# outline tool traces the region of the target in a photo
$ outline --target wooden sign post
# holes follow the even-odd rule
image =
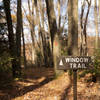
[[[73,74],[73,80],[74,78],[73,83],[73,95],[74,99],[72,100],[77,100],[77,70],[80,69],[89,69],[93,68],[93,64],[92,60],[90,56],[78,56],[74,57],[70,56],[72,57],[59,57],[57,63],[57,69],[59,70],[63,70],[72,69],[74,73]]]

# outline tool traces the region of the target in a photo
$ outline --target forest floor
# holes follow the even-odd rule
[[[72,81],[70,81],[70,78],[67,72],[66,72],[57,78],[54,78],[54,72],[52,68],[43,68],[45,67],[40,68],[36,68],[32,67],[34,68],[29,68],[26,70],[24,72],[23,78],[19,80],[15,79],[17,80],[10,81],[12,80],[10,75],[6,75],[4,78],[3,74],[1,77],[0,75],[0,100],[73,100],[73,92]],[[85,82],[87,81],[85,80],[89,78],[89,75],[88,75],[83,78],[79,79],[78,80],[77,84],[78,98],[77,100],[100,100],[100,83],[89,82]]]

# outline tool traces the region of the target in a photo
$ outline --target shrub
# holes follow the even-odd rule
[[[0,72],[7,72],[11,71],[11,60],[14,59],[10,57],[9,53],[5,52],[4,51],[1,55],[0,53]]]
[[[92,69],[83,71],[79,76],[80,77],[84,77],[86,74],[91,73],[92,77],[92,81],[96,82],[98,77],[100,76],[100,49],[96,49],[98,50],[95,50],[94,55],[94,60],[93,67],[95,68]]]

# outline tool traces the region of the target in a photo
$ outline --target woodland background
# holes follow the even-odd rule
[[[47,82],[47,83],[50,81],[68,73],[69,73],[67,77],[69,77],[70,81],[73,81],[72,74],[74,73],[71,71],[67,71],[57,70],[57,57],[64,56],[93,56],[94,58],[94,69],[92,70],[88,70],[78,71],[79,75],[78,76],[79,78],[83,77],[85,79],[87,75],[90,80],[88,81],[91,82],[99,82],[100,80],[100,46],[99,42],[100,38],[100,0],[0,0],[0,64],[1,90],[0,94],[4,90],[4,94],[6,89],[4,89],[2,88],[5,83],[4,88],[10,86],[5,84],[10,83],[11,86],[16,83],[19,86],[16,82],[22,81],[25,82],[25,78],[29,78],[36,81],[41,75],[44,75],[46,79],[45,78],[44,83],[40,83],[38,84],[43,85]],[[7,88],[7,93],[10,94],[9,92],[9,88]],[[48,77],[48,74],[51,70],[52,74],[51,73]],[[16,96],[16,91],[14,95],[15,98]],[[35,88],[38,86],[36,85],[33,87]],[[13,90],[18,91],[16,90],[15,89],[15,85]],[[2,95],[1,98],[5,98]],[[36,99],[31,99],[34,100],[38,100]],[[46,100],[44,99],[39,99],[42,100]],[[25,93],[23,94],[27,93],[23,90]],[[29,89],[24,88],[27,90]]]

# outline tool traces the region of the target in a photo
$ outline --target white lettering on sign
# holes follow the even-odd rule
[[[65,58],[66,63],[70,63],[68,62],[72,63],[70,62],[82,63],[88,63],[88,58]]]
[[[82,67],[80,63],[79,63],[77,67],[80,68]]]
[[[58,64],[57,62],[58,69],[64,69],[62,70],[67,69],[89,69],[90,67],[93,68],[92,65],[93,64],[92,60],[90,56],[72,56],[74,57],[68,56],[70,57],[66,56],[67,57],[62,56],[62,58],[61,56],[59,60],[58,58]]]
[[[84,58],[84,61],[87,62],[88,62],[88,58]]]
[[[78,58],[76,58],[76,62],[79,62],[81,60]]]
[[[81,57],[80,60],[80,62],[83,62],[84,61]]]
[[[76,68],[77,66],[77,64],[75,62],[73,65],[73,68]]]
[[[62,60],[61,59],[59,65],[62,66],[63,64]]]
[[[86,66],[84,63],[77,63],[79,64],[74,63],[70,63],[70,67],[71,69],[74,68],[72,69],[77,68],[84,68],[85,70]]]
[[[70,61],[69,58],[65,58],[66,62],[69,62]]]

